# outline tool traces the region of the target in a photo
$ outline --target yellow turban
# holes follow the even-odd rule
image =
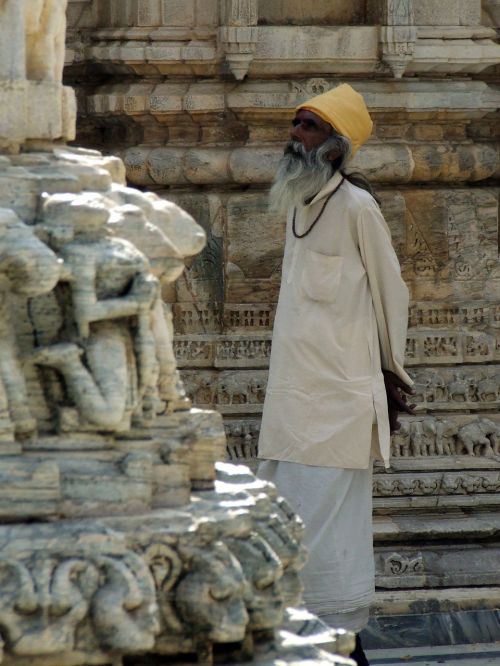
[[[371,135],[373,124],[363,97],[347,84],[342,84],[299,105],[296,110],[304,109],[312,111],[332,126],[337,132],[350,139],[352,146],[352,156],[364,144]]]

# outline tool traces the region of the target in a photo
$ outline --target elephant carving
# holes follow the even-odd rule
[[[457,439],[457,454],[475,455],[481,452],[485,455],[491,455],[498,451],[498,426],[489,419],[482,419],[465,425],[459,429]]]

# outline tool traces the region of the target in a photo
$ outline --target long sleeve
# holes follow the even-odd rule
[[[377,324],[382,368],[392,371],[406,383],[412,385],[412,381],[404,369],[404,359],[407,329],[409,296],[408,289],[401,276],[399,262],[391,243],[390,231],[378,207],[374,203],[362,209],[358,219],[358,228],[359,246],[363,263],[367,273]]]

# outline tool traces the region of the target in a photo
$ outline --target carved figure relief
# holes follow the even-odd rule
[[[201,371],[183,374],[186,393],[196,405],[216,405],[224,411],[226,407],[237,409],[237,405],[259,405],[263,403],[267,386],[267,371],[253,371],[246,373],[235,371],[224,371],[216,375],[212,373],[206,374]]]
[[[61,263],[53,252],[35,236],[32,229],[23,223],[12,210],[0,209],[0,244],[1,266],[0,303],[0,415],[1,431],[9,437],[15,433],[18,437],[23,437],[36,433],[36,423],[29,409],[24,375],[18,359],[19,354],[15,342],[15,336],[9,309],[9,292],[29,296],[36,296],[50,291],[58,281],[61,269]]]
[[[443,456],[460,455],[492,456],[500,454],[500,423],[487,418],[476,419],[462,425],[449,418],[436,418],[428,417],[421,420],[404,421],[400,430],[393,436],[391,446],[392,455],[396,458],[401,457]]]
[[[463,366],[452,370],[447,368],[440,371],[432,369],[418,369],[411,373],[415,383],[415,400],[420,408],[445,409],[483,409],[495,408],[500,399],[500,374],[496,370],[496,366],[473,369]]]
[[[66,324],[65,340],[37,350],[32,357],[35,364],[56,369],[61,373],[67,390],[77,409],[73,419],[64,407],[60,419],[62,429],[89,429],[113,430],[129,426],[132,414],[142,417],[154,408],[145,401],[154,394],[157,378],[155,348],[151,325],[151,313],[158,296],[158,281],[151,275],[147,258],[127,241],[110,237],[106,227],[110,212],[103,197],[97,194],[53,195],[44,202],[43,222],[37,228],[38,233],[47,235],[47,241],[65,263],[57,293]],[[133,335],[119,322],[131,317],[136,317],[136,329]]]

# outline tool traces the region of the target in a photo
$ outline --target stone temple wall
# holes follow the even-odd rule
[[[417,383],[418,416],[407,420],[394,441],[392,470],[376,467],[374,481],[375,535],[379,592],[377,628],[383,629],[385,614],[405,616],[424,611],[408,635],[432,630],[433,643],[498,637],[500,587],[500,417],[500,268],[499,264],[500,92],[500,2],[491,0],[69,0],[66,80],[76,87],[79,106],[78,144],[120,154],[132,185],[153,190],[188,210],[209,235],[206,250],[164,297],[173,304],[177,357],[187,390],[196,405],[215,407],[224,414],[231,458],[249,460],[254,457],[264,396],[284,237],[284,221],[268,214],[266,198],[296,104],[341,82],[349,82],[364,95],[375,122],[374,135],[353,162],[376,186],[411,295],[406,363]],[[455,614],[449,629],[434,620],[453,610]]]

